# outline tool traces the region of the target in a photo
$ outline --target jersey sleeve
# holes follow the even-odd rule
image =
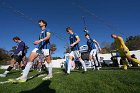
[[[94,38],[93,42],[96,43],[97,42]]]
[[[46,32],[46,36],[50,36],[51,32],[50,34],[50,29],[47,29]]]
[[[75,38],[79,38],[80,37],[76,34],[75,33]]]
[[[50,32],[46,32],[47,36],[51,34]]]

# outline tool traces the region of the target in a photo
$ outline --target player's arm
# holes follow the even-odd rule
[[[73,44],[70,45],[73,46],[80,42],[80,39],[78,35],[75,36],[76,40]]]
[[[100,52],[101,50],[99,43],[95,40],[92,41],[96,43],[94,44],[96,44],[98,49],[99,49]]]
[[[39,42],[45,41],[49,39],[50,39],[50,34],[51,36],[50,32],[45,33],[48,35],[44,38],[39,40],[41,41]]]

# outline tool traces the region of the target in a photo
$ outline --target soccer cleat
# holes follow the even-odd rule
[[[12,83],[16,83],[16,79],[8,79],[8,81]]]
[[[23,83],[27,81],[27,78],[26,78],[22,76],[20,77],[15,79],[16,81],[14,82],[19,83]]]
[[[47,77],[42,78],[42,80],[47,80],[52,78],[54,76],[50,75],[45,76]]]
[[[66,76],[70,75],[70,73],[65,73]]]
[[[26,79],[20,79],[15,81],[18,83],[22,83],[26,82]]]
[[[42,77],[48,75],[46,74],[42,74],[37,77]]]
[[[97,66],[97,70],[100,70],[99,66],[98,68]]]
[[[0,77],[6,77],[6,74],[0,74]]]

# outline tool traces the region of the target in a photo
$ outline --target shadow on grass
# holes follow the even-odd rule
[[[49,85],[52,83],[50,82],[52,81],[48,80],[43,82],[35,88],[31,90],[23,91],[19,92],[22,93],[56,93],[56,90],[54,89],[49,88]]]
[[[41,72],[35,75],[28,78],[28,80],[30,80],[36,77],[37,77],[42,74],[45,74],[47,72],[43,71],[45,72]]]

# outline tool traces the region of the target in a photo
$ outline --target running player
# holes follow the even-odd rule
[[[71,53],[70,51],[68,65],[67,74],[70,74],[70,71],[73,57],[74,59],[77,58],[78,58],[82,65],[84,69],[84,72],[88,71],[87,70],[85,64],[85,62],[81,59],[81,55],[79,49],[79,45],[80,39],[78,35],[74,33],[73,32],[72,28],[71,27],[67,27],[66,30],[69,35],[70,33],[70,38],[69,36],[70,41]]]
[[[34,59],[37,57],[38,57],[38,55],[43,53],[43,54],[45,57],[46,63],[44,64],[48,66],[48,75],[41,80],[46,80],[52,78],[52,65],[51,61],[50,48],[50,32],[46,29],[47,25],[47,22],[43,20],[39,20],[38,22],[41,29],[41,32],[39,36],[39,40],[37,40],[33,43],[36,45],[38,45],[38,47],[34,49],[31,53],[29,57],[28,62],[23,72],[23,75],[15,80],[17,81],[15,82],[26,82],[28,73],[29,73],[29,71],[33,64]]]
[[[119,36],[115,35],[117,34],[112,34],[111,37],[114,38],[115,41],[114,41],[116,45],[117,48],[122,60],[124,68],[124,70],[127,70],[128,63],[127,60],[129,60],[137,63],[140,64],[140,61],[136,59],[131,57],[129,50],[125,44],[123,38]]]
[[[94,39],[90,38],[90,36],[87,32],[85,35],[85,36],[87,40],[88,50],[90,52],[89,56],[89,60],[92,64],[94,68],[95,71],[95,67],[98,71],[99,69],[99,63],[97,58],[98,54],[97,55],[98,51],[102,51],[101,50],[99,43]]]
[[[18,62],[20,64],[22,60],[25,55],[25,44],[20,38],[16,36],[16,37],[13,38],[13,41],[17,43],[17,45],[16,49],[11,57],[12,57],[11,62],[10,60],[10,65],[7,69],[3,74],[0,74],[0,77],[6,77],[9,72],[11,71],[14,66],[15,63]],[[23,65],[22,64],[21,69],[24,70],[25,66]]]

